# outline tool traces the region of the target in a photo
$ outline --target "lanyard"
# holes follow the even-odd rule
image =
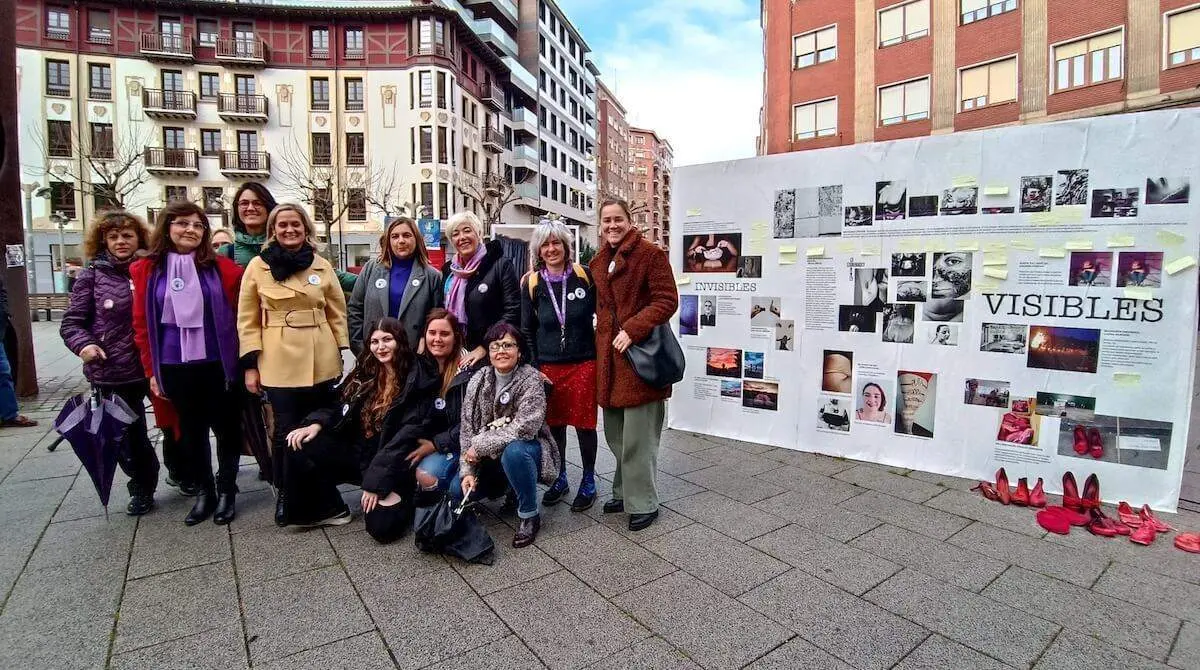
[[[566,299],[567,287],[567,275],[565,271],[561,277],[562,285],[560,292],[560,300],[556,300],[553,289],[551,276],[548,271],[542,270],[542,276],[547,284],[547,292],[550,298],[557,319],[560,325],[560,350],[565,349],[565,330],[567,297]]]

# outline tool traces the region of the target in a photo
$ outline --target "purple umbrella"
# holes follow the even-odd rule
[[[71,445],[74,451],[92,480],[106,512],[120,451],[124,446],[125,433],[129,425],[136,421],[136,417],[125,402],[115,395],[106,397],[94,390],[89,398],[77,394],[68,400],[55,421],[54,427]]]

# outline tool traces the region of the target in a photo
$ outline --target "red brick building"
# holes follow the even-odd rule
[[[632,172],[630,168],[630,129],[626,117],[626,109],[602,81],[598,81],[597,104],[599,136],[598,159],[598,201],[613,195],[629,201],[633,197]]]
[[[766,70],[758,154],[768,154],[953,132],[993,126],[1042,122],[1194,104],[1200,99],[1200,5],[1195,0],[761,0]]]
[[[664,138],[659,137],[654,130],[630,128],[630,161],[632,172],[634,218],[645,237],[665,250],[669,248],[670,222],[671,175],[673,160],[673,151],[669,142]]]

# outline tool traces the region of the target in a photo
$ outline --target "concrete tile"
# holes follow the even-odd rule
[[[575,668],[594,662],[649,636],[648,631],[611,603],[605,600],[569,573],[561,571],[484,598],[486,602],[539,658],[552,669]]]
[[[677,430],[664,430],[660,438],[660,449],[669,448],[682,453],[689,454],[713,448],[714,443],[703,438],[700,434]]]
[[[869,491],[843,502],[839,506],[848,510],[865,514],[896,526],[920,533],[943,541],[970,523],[967,519],[922,505],[910,502],[877,491]]]
[[[657,467],[659,471],[676,476],[710,467],[713,463],[708,460],[666,447],[660,446],[657,461]]]
[[[1011,667],[965,646],[934,633],[899,663],[894,670],[941,670],[949,668],[969,668],[973,670],[1005,670]]]
[[[773,446],[756,442],[743,441],[716,435],[706,435],[701,436],[706,440],[720,446],[726,446],[750,454],[760,454],[775,449]]]
[[[654,580],[676,570],[673,566],[637,544],[601,524],[595,524],[585,529],[544,541],[539,540],[538,546],[561,565],[605,597],[610,597]]]
[[[736,473],[745,476],[753,476],[782,466],[779,462],[768,458],[743,451],[730,446],[715,446],[706,450],[694,452],[691,455],[697,458],[719,465],[725,466],[730,474]]]
[[[430,670],[474,670],[484,667],[494,670],[522,670],[545,667],[521,641],[517,636],[510,635],[482,647],[474,649],[454,658],[442,662],[430,667]]]
[[[44,481],[8,482],[0,483],[0,516],[10,523],[23,522],[44,524],[49,522],[55,510],[63,500],[73,483],[71,478],[58,478]],[[92,490],[93,504],[103,512]]]
[[[1164,576],[1150,574],[1119,562],[1113,562],[1093,586],[1093,590],[1139,605],[1147,609],[1194,622],[1200,622],[1200,586]]]
[[[396,581],[403,581],[440,571],[450,571],[450,565],[441,555],[422,553],[411,540],[398,542],[388,545],[381,545],[375,541],[360,527],[359,531],[329,538],[338,558],[354,582],[373,583],[377,574],[386,574]]]
[[[176,519],[152,513],[141,518],[134,541],[129,570],[129,580],[216,562],[231,560],[229,532],[226,527],[210,523],[189,527]]]
[[[660,506],[658,519],[648,528],[638,531],[631,531],[628,527],[628,514],[603,514],[599,500],[589,514],[603,526],[636,543],[640,544],[693,523],[691,519],[677,513],[667,506]]]
[[[783,487],[757,478],[740,475],[729,471],[723,464],[681,475],[682,478],[705,489],[717,492],[737,501],[749,504],[777,495],[785,490]]]
[[[1060,627],[1029,615],[1028,610],[1018,610],[911,570],[906,569],[867,594],[866,599],[955,641],[968,644],[975,649],[1016,667],[1028,667],[1050,643]]]
[[[804,493],[796,491],[788,491],[782,494],[756,503],[753,507],[841,542],[846,542],[880,525],[882,522],[872,517],[835,506],[821,503],[813,503]]]
[[[685,573],[677,572],[617,597],[613,601],[704,668],[739,668],[791,638],[792,634],[751,609]]]
[[[832,505],[863,493],[865,489],[852,484],[801,468],[792,466],[784,466],[758,475],[755,478],[782,486],[804,497],[807,506],[820,505]]]
[[[936,485],[893,473],[876,466],[863,464],[838,473],[832,476],[836,479],[881,492],[916,503],[922,503],[941,493],[944,489]]]
[[[884,524],[850,542],[853,546],[971,591],[978,592],[1007,569],[1008,564],[977,553],[890,525]]]
[[[1190,622],[1184,622],[1168,660],[1169,665],[1178,668],[1200,668],[1200,626]]]
[[[230,532],[234,534],[268,528],[277,528],[274,523],[275,498],[272,492],[268,489],[240,494],[237,499],[237,516],[229,526]],[[361,523],[349,525],[362,529]]]
[[[604,439],[602,430],[599,435],[598,442],[597,458],[595,465],[595,470],[597,474],[610,474],[616,470],[616,460],[611,450]],[[582,465],[577,451],[568,451],[568,462],[572,463],[576,465]]]
[[[319,530],[302,530],[272,526],[249,533],[239,533],[232,535],[233,550],[237,567],[239,582],[243,590],[250,586],[337,563],[337,558],[326,535]]]
[[[54,522],[93,517],[105,517],[105,509],[101,503],[95,488],[87,474],[82,472],[73,481],[70,489],[52,516]],[[124,475],[118,470],[110,495],[108,514],[110,519],[117,515],[123,515],[130,496],[126,487]],[[181,523],[187,510],[176,519]],[[162,509],[156,509],[152,514],[162,514]],[[59,479],[37,482],[44,484]]]
[[[727,537],[699,524],[694,524],[647,542],[644,546],[673,564],[728,595],[735,597],[764,582],[790,569],[789,565],[779,561],[751,547]]]
[[[457,559],[449,559],[450,564],[477,593],[482,596],[514,586],[560,570],[561,566],[543,552],[537,544],[518,549],[513,548],[511,544],[515,531],[509,526],[500,526],[489,530],[495,544],[493,565],[466,563]]]
[[[706,492],[668,503],[669,507],[675,511],[732,538],[743,541],[753,538],[785,525],[785,521],[762,511],[712,492]]]
[[[123,576],[137,521],[123,514],[107,522],[102,518],[88,518],[47,525],[25,568],[26,572],[65,567],[88,568]]]
[[[815,473],[829,476],[854,467],[859,462],[843,458],[785,448],[777,448],[763,453],[762,456],[775,460],[787,465],[799,468]]]
[[[808,573],[856,595],[861,595],[900,570],[901,566],[872,554],[836,541],[795,525],[790,525],[750,541],[748,544]]]
[[[331,566],[296,574],[242,588],[241,593],[251,660],[256,665],[369,631],[374,625],[341,566]]]
[[[937,485],[945,489],[953,489],[968,492],[978,483],[976,480],[929,472],[925,472],[917,470],[913,470],[907,476],[914,479],[932,484]]]
[[[1058,579],[1086,587],[1093,584],[1109,563],[1107,559],[1084,550],[1065,546],[980,522],[975,522],[950,538],[948,543]]]
[[[1044,537],[1046,533],[1036,522],[1034,512],[1027,507],[1007,506],[985,499],[977,492],[968,492],[952,489],[948,489],[926,502],[925,506],[952,514],[1037,538]]]
[[[807,641],[857,668],[871,670],[889,668],[928,636],[928,631],[887,611],[799,570],[793,570],[741,596],[741,602],[796,632]]]
[[[746,667],[746,670],[854,670],[851,666],[809,643],[801,637],[795,637]]]
[[[73,477],[82,470],[81,463],[69,446],[63,445],[67,448],[51,453],[36,449],[32,451],[15,466],[5,479],[5,483],[14,483],[63,477]],[[126,479],[119,473],[116,478],[123,483]]]
[[[699,666],[660,637],[651,637],[594,664],[587,666],[585,670],[642,670],[650,667],[656,670],[700,670]]]
[[[1024,610],[1049,621],[1054,621],[1065,628],[1100,638],[1111,644],[1164,662],[1180,626],[1180,621],[1176,618],[1150,611],[1126,602],[1020,568],[1012,568],[984,590],[983,594],[993,599]]]
[[[163,668],[187,668],[191,670],[230,670],[248,667],[245,644],[240,625],[235,621],[229,625],[113,656],[109,667],[113,670],[159,670]]]
[[[656,490],[658,494],[660,503],[665,503],[696,494],[705,490],[704,488],[685,480],[660,471],[656,473]]]
[[[378,633],[373,631],[325,644],[262,664],[256,662],[255,668],[265,670],[392,670],[396,667],[388,651]]]
[[[238,620],[240,616],[232,566],[229,562],[221,562],[128,581],[126,585],[113,648],[114,654],[127,652],[163,642],[196,634],[211,629],[213,622]]]
[[[1081,668],[1092,670],[1167,670],[1167,666],[1138,655],[1112,646],[1103,641],[1090,636],[1064,630],[1033,668],[1037,670],[1075,670]]]
[[[1196,555],[1181,551],[1173,547],[1173,535],[1159,535],[1151,546],[1142,546],[1129,542],[1127,538],[1113,539],[1105,542],[1088,533],[1071,533],[1066,536],[1047,534],[1045,539],[1056,544],[1091,552],[1097,557],[1118,561],[1147,572],[1170,577],[1193,584],[1200,584],[1200,571],[1196,570],[1197,562]],[[1109,515],[1115,517],[1115,512]]]

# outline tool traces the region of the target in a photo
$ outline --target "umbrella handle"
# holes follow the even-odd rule
[[[56,451],[57,447],[65,440],[65,436],[60,435],[56,440],[47,447],[47,451],[52,452]]]

